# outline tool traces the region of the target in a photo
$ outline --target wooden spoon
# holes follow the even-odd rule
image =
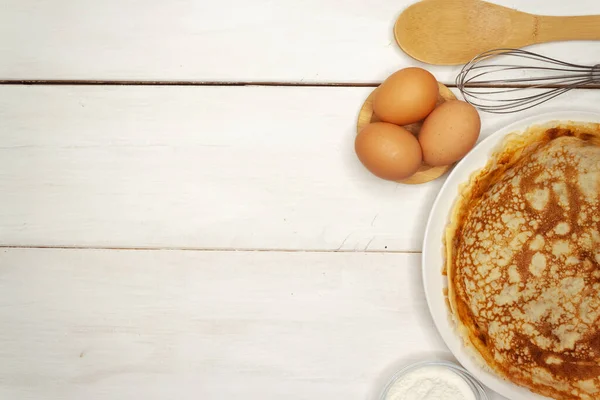
[[[554,41],[577,40],[600,40],[600,15],[559,17],[534,15],[479,0],[424,0],[407,8],[399,17],[394,28],[396,41],[405,52],[416,59],[430,64],[447,65],[463,64],[469,62],[476,55],[486,51],[498,48],[518,48],[534,44]]]

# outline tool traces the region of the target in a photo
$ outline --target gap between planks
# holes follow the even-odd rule
[[[0,245],[0,249],[48,249],[71,250],[106,250],[129,251],[176,251],[211,252],[265,252],[288,253],[354,253],[359,254],[363,253],[384,254],[421,254],[421,251],[407,250],[406,251],[400,250],[368,250],[364,251],[348,250],[339,250],[335,249],[331,250],[321,249],[314,250],[292,249],[279,249],[275,248],[271,249],[266,248],[246,249],[216,248],[174,247],[121,247],[99,246],[54,246],[32,245]]]
[[[382,82],[368,83],[334,82],[330,83],[316,82],[286,82],[264,81],[237,81],[233,82],[209,81],[157,81],[113,80],[16,80],[0,80],[0,85],[61,85],[84,86],[182,86],[272,86],[295,87],[378,87]]]
[[[173,81],[146,81],[124,80],[0,80],[0,85],[18,85],[79,86],[255,86],[278,87],[377,87],[383,82],[360,83],[344,82],[288,82],[266,81]],[[493,87],[512,88],[551,89],[562,87],[559,85],[528,85],[524,84],[516,85],[493,85],[481,84],[479,85],[470,85],[471,88],[489,88]],[[573,89],[600,89],[600,84],[591,84],[584,86]],[[450,88],[457,88],[456,83],[446,83],[445,85]]]

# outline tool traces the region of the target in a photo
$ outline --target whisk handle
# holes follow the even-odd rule
[[[544,16],[537,16],[537,31],[534,39],[535,43],[541,43],[553,41],[582,40],[600,40],[600,15],[591,15],[589,16],[570,16],[566,17]]]

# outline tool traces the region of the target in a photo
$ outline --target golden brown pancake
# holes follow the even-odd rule
[[[460,334],[479,360],[503,377],[534,392],[557,399],[600,399],[600,124],[568,124],[564,123],[549,127],[536,127],[523,134],[509,136],[484,169],[474,174],[463,188],[453,211],[445,239],[449,310]]]

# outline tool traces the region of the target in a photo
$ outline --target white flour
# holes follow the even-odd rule
[[[388,391],[385,400],[476,400],[473,391],[465,380],[456,373],[444,367],[438,366],[423,366],[406,374],[395,381]]]

